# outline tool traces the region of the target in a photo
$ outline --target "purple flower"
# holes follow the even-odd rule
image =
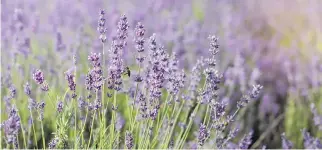
[[[12,84],[9,89],[10,95],[11,98],[15,98],[17,93],[16,89]]]
[[[147,110],[148,108],[146,99],[142,93],[140,91],[137,95],[137,98],[136,98],[138,102],[139,108],[140,118],[143,118],[144,119],[148,117]]]
[[[137,49],[138,53],[140,53],[144,52],[144,45],[145,39],[144,41],[145,30],[143,24],[140,22],[138,22],[135,29],[135,40],[134,40],[136,44],[135,47]]]
[[[208,37],[210,41],[210,47],[209,51],[210,51],[212,55],[215,55],[219,52],[218,47],[219,49],[218,38],[216,36],[212,35]]]
[[[248,149],[252,142],[253,131],[249,132],[246,136],[245,134],[244,136],[239,142],[239,148],[242,149]]]
[[[83,97],[79,97],[78,100],[78,107],[82,110],[84,110],[87,105],[86,101],[84,101]]]
[[[281,134],[282,144],[282,148],[285,149],[292,149],[293,147],[293,143],[286,138],[285,133],[283,133]]]
[[[5,121],[3,125],[5,137],[8,144],[14,144],[18,142],[16,138],[19,132],[21,124],[20,118],[18,114],[16,109],[14,108],[12,108],[10,115],[9,113],[9,118]]]
[[[28,108],[29,110],[33,110],[33,109],[37,108],[37,103],[34,99],[30,98],[28,100]]]
[[[56,39],[55,43],[56,41],[55,46],[56,46],[55,49],[56,51],[60,52],[65,50],[66,48],[66,46],[63,42],[62,36],[61,32],[57,31],[59,32],[56,32]]]
[[[96,91],[100,90],[105,80],[103,76],[102,77],[102,72],[101,65],[99,61],[100,57],[100,54],[95,53],[91,53],[88,57],[88,60],[90,60],[92,64],[93,68],[90,70],[86,76],[85,87],[86,85],[87,90],[90,90],[95,89]]]
[[[37,84],[41,85],[44,81],[44,76],[42,71],[38,69],[34,72],[33,77],[33,78]]]
[[[118,23],[117,36],[117,38],[112,41],[112,46],[110,52],[110,64],[109,71],[108,84],[108,88],[113,89],[117,91],[120,91],[123,83],[121,76],[124,71],[124,66],[123,57],[122,59],[123,52],[127,42],[126,43],[126,39],[128,35],[128,29],[129,25],[128,24],[127,18],[124,14],[120,19]]]
[[[128,149],[132,149],[134,145],[134,139],[132,133],[130,131],[126,131],[125,140],[125,144],[127,148]]]
[[[41,86],[41,90],[45,92],[49,91],[49,86],[47,82],[48,81],[44,81],[42,85]]]
[[[107,29],[105,27],[106,19],[104,17],[105,13],[104,10],[101,10],[99,16],[98,24],[97,29],[97,30],[100,34],[99,38],[103,44],[104,43],[105,43],[107,38],[106,37],[106,31]]]
[[[170,62],[168,68],[169,71],[168,72],[168,89],[170,93],[170,94],[174,95],[178,94],[179,90],[184,87],[185,77],[186,77],[183,70],[180,73],[178,70],[178,61],[175,54],[173,54],[172,57],[169,62]]]
[[[43,120],[44,118],[43,114],[44,116],[44,111],[45,103],[46,102],[42,101],[37,104],[37,105],[39,112],[38,120],[39,118],[39,120]]]
[[[29,83],[27,82],[28,83],[24,84],[24,90],[25,94],[29,96],[30,98],[31,94],[31,88]]]
[[[59,141],[59,138],[56,137],[54,138],[50,141],[48,145],[49,149],[56,149]]]
[[[199,59],[194,67],[193,67],[191,72],[192,72],[189,80],[190,82],[188,89],[189,93],[189,98],[194,99],[196,98],[196,95],[197,89],[200,83],[201,79],[202,72],[202,68],[204,65],[202,59],[200,61]]]
[[[200,124],[199,129],[198,139],[198,143],[199,147],[202,147],[207,139],[208,139],[210,135],[210,131],[207,129],[206,125],[202,124]]]
[[[63,102],[61,101],[60,100],[57,104],[57,109],[58,113],[61,113],[63,110]]]
[[[241,99],[237,102],[237,107],[240,108],[244,107],[248,104],[250,100],[254,100],[254,99],[258,98],[259,95],[261,90],[264,87],[262,86],[258,84],[259,85],[253,85],[253,88],[251,92],[250,91],[248,95],[243,95]]]
[[[66,72],[65,75],[65,77],[68,82],[69,89],[73,92],[72,97],[72,98],[76,98],[77,94],[76,96],[76,87],[75,78],[74,74],[70,73],[71,72]]]
[[[306,129],[302,129],[302,132],[304,144],[304,148],[309,149],[322,149],[322,145],[321,141],[317,138],[312,137],[309,132],[306,131]]]
[[[320,115],[319,114],[317,110],[317,108],[316,108],[314,103],[311,103],[310,107],[311,109],[312,114],[313,112],[313,118],[314,124],[319,128],[317,129],[322,130],[322,116]]]

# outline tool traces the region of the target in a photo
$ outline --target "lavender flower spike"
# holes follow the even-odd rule
[[[293,143],[286,138],[285,133],[283,133],[281,134],[282,144],[282,148],[285,149],[292,149],[293,147]]]
[[[44,81],[44,76],[42,71],[38,69],[34,72],[33,77],[33,78],[37,84],[42,84]]]
[[[252,141],[253,130],[252,132],[251,130],[251,132],[243,137],[239,143],[239,148],[242,149],[248,149]]]

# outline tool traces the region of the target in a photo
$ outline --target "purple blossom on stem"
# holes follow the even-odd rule
[[[31,88],[29,83],[27,82],[28,83],[24,84],[24,90],[25,94],[29,96],[30,98],[31,94]]]
[[[106,37],[106,31],[107,29],[105,27],[106,19],[104,18],[105,12],[104,10],[101,10],[99,14],[99,18],[98,23],[97,30],[100,34],[99,38],[103,44],[104,43],[105,43],[107,38]]]
[[[317,129],[322,130],[322,116],[320,115],[319,114],[316,107],[314,103],[311,103],[310,107],[311,109],[312,114],[313,112],[313,118],[314,124],[319,128]]]
[[[59,32],[56,32],[56,39],[55,43],[56,41],[55,45],[55,47],[56,45],[55,50],[59,52],[61,51],[64,51],[66,48],[66,46],[63,42],[62,36],[61,32],[57,31]]]
[[[125,140],[125,144],[127,148],[128,149],[132,149],[134,145],[134,139],[132,133],[130,131],[126,131]]]
[[[63,102],[61,101],[60,100],[57,104],[57,109],[58,113],[61,113],[63,110]]]
[[[103,76],[102,77],[102,72],[101,65],[99,60],[100,58],[100,54],[95,53],[91,53],[88,57],[88,60],[91,61],[93,67],[88,73],[86,77],[85,85],[88,91],[89,90],[93,90],[91,89],[100,90],[105,80]]]
[[[56,137],[54,138],[50,141],[48,145],[49,149],[56,149],[57,147],[58,141],[59,143],[59,138]]]
[[[4,123],[3,125],[5,137],[8,144],[14,144],[14,145],[18,142],[16,138],[16,137],[18,134],[21,127],[21,123],[20,118],[18,114],[16,109],[14,108],[12,108],[11,113],[10,111],[9,117]]]
[[[44,81],[44,76],[42,71],[38,69],[34,72],[33,77],[33,78],[37,84],[41,85]]]
[[[10,95],[11,98],[15,98],[17,93],[16,89],[12,84],[9,89]]]
[[[293,147],[293,143],[287,139],[285,133],[283,133],[281,134],[282,144],[282,148],[285,149],[292,149]]]
[[[37,104],[37,105],[39,113],[39,118],[38,116],[39,120],[43,120],[44,118],[43,114],[44,116],[44,111],[45,103],[44,101],[40,102]]]
[[[127,44],[126,39],[128,35],[128,30],[129,26],[128,23],[127,18],[124,14],[120,19],[118,23],[117,36],[117,38],[112,41],[112,46],[110,52],[110,64],[108,82],[108,88],[116,90],[116,91],[120,91],[123,83],[121,76],[124,71],[124,65],[122,56],[123,54],[124,49],[126,45]]]
[[[172,57],[169,62],[168,74],[169,78],[168,76],[169,85],[168,83],[168,89],[170,93],[170,94],[175,95],[179,92],[180,89],[184,87],[185,77],[186,77],[184,72],[183,69],[180,73],[178,70],[178,61],[176,57],[176,54],[173,54]]]
[[[242,149],[248,149],[252,142],[253,131],[249,132],[246,136],[245,134],[244,137],[240,140],[239,144],[239,148]]]
[[[248,95],[243,95],[241,99],[237,102],[237,107],[240,108],[244,107],[248,104],[250,100],[253,100],[259,97],[260,92],[263,87],[264,86],[262,86],[258,84],[259,85],[253,85],[253,88],[251,92],[250,91]]]
[[[148,117],[147,112],[148,107],[147,104],[146,98],[144,96],[140,91],[137,96],[137,98],[139,106],[138,105],[139,109],[140,117],[144,119]]]
[[[41,90],[45,92],[49,91],[49,86],[47,82],[48,81],[44,81],[42,85],[41,86]]]
[[[198,139],[198,143],[199,147],[202,147],[207,139],[208,139],[210,135],[210,131],[207,129],[206,125],[202,124],[200,124],[199,129]]]
[[[304,144],[304,148],[307,149],[322,149],[322,145],[321,141],[317,138],[312,137],[309,132],[306,131],[306,129],[302,129],[302,132]]]
[[[37,108],[37,103],[34,99],[30,98],[28,100],[28,108],[29,110],[33,110],[33,109]]]
[[[72,97],[72,98],[76,98],[76,87],[75,78],[74,74],[70,73],[71,72],[66,72],[65,75],[65,77],[68,82],[69,89],[73,92]]]
[[[202,70],[203,64],[204,66],[202,59],[200,61],[199,59],[194,67],[193,66],[191,73],[192,71],[190,78],[190,83],[188,88],[189,94],[189,98],[191,99],[195,99],[196,97],[196,95],[197,89],[199,85],[201,80]]]

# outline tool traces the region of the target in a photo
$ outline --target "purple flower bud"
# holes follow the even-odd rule
[[[141,22],[138,22],[137,26],[136,24],[135,33],[135,40],[134,40],[136,44],[135,47],[139,53],[145,52],[144,51],[144,41],[145,43],[144,37],[145,31],[144,27]]]
[[[10,95],[11,98],[15,98],[17,93],[16,89],[12,84],[9,89]]]
[[[106,31],[107,29],[105,27],[106,19],[104,17],[105,13],[104,10],[101,10],[99,16],[98,24],[97,29],[97,30],[100,34],[99,38],[103,44],[104,43],[105,43],[107,38],[106,37]]]
[[[33,76],[33,80],[34,79],[36,83],[41,85],[44,81],[44,76],[42,71],[38,69],[34,72]]]
[[[215,36],[213,35],[208,37],[210,41],[210,47],[209,51],[210,51],[212,55],[215,55],[219,52],[218,47],[219,49],[218,38]]]
[[[57,109],[58,113],[61,113],[63,110],[63,102],[61,101],[60,100],[57,104]]]
[[[125,144],[127,148],[128,149],[132,149],[134,145],[134,139],[132,133],[130,131],[126,131],[125,140]]]
[[[253,85],[253,88],[250,94],[250,98],[254,99],[258,98],[259,95],[261,90],[263,87],[264,86],[257,84],[259,85]]]
[[[34,99],[30,98],[28,100],[29,105],[28,103],[28,108],[29,110],[33,110],[33,109],[37,108],[37,103]]]
[[[302,129],[302,132],[304,144],[304,148],[307,149],[320,149],[322,148],[322,144],[320,140],[317,138],[312,137],[309,132],[306,131],[306,129]]]
[[[245,134],[244,137],[240,140],[239,144],[239,148],[242,149],[248,149],[250,145],[252,142],[253,131],[249,132],[246,136]]]
[[[27,82],[28,83],[24,84],[24,90],[25,94],[29,96],[30,98],[31,94],[31,88],[29,83]]]
[[[206,125],[202,124],[200,124],[199,129],[198,139],[198,143],[199,147],[202,147],[207,139],[210,137],[210,132],[207,128]]]
[[[74,74],[70,73],[71,72],[66,72],[65,75],[65,77],[68,82],[69,89],[72,91],[75,91],[76,89],[76,83],[74,82],[75,78]]]
[[[58,141],[59,143],[59,138],[56,137],[54,138],[50,141],[48,145],[49,149],[56,149],[57,147]]]
[[[12,110],[10,114],[8,119],[5,121],[3,125],[5,137],[8,144],[13,144],[17,143],[16,135],[17,137],[20,129],[21,123],[20,118],[15,108],[12,108]]]
[[[44,81],[42,85],[41,86],[41,90],[45,92],[49,91],[49,86],[47,82],[48,81]]]
[[[292,149],[293,147],[293,143],[286,138],[285,133],[283,133],[281,134],[282,144],[282,148],[285,149]]]

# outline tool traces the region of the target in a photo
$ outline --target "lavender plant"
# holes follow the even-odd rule
[[[275,53],[265,49],[279,49],[275,44],[282,39],[279,35],[281,31],[272,29],[274,25],[258,19],[263,17],[265,13],[251,14],[251,1],[236,7],[232,2],[219,1],[206,3],[191,1],[183,2],[157,1],[148,1],[146,7],[138,9],[145,1],[112,2],[108,1],[82,2],[74,0],[68,1],[57,0],[51,7],[37,1],[3,1],[2,20],[1,67],[6,69],[1,74],[1,93],[5,94],[1,103],[1,148],[100,149],[153,149],[158,148],[181,149],[226,148],[241,149],[266,147],[271,148],[321,148],[320,115],[320,76],[321,68],[319,55],[307,63],[299,59],[302,55],[298,51],[290,54],[283,51]],[[289,127],[302,116],[305,121],[294,126],[297,130]],[[216,13],[210,13],[208,6],[216,6]],[[209,36],[210,43],[205,37],[209,33],[217,33],[218,37],[213,35]],[[215,14],[210,20],[208,14]],[[99,7],[108,9],[101,10],[97,13]],[[118,16],[121,12],[127,15]],[[248,24],[253,29],[247,29]],[[266,34],[270,37],[260,37]],[[315,117],[310,121],[309,116]],[[97,36],[93,29],[97,29]]]

